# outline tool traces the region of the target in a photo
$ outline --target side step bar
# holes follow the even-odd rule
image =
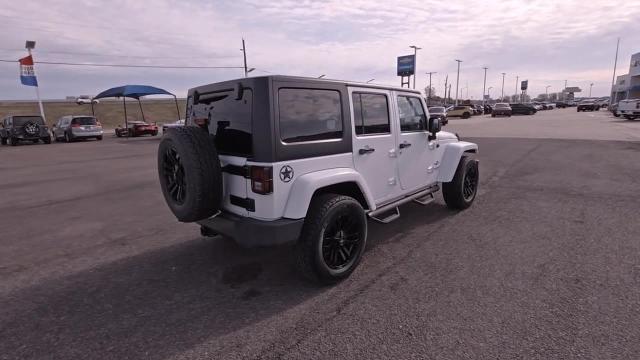
[[[426,205],[436,200],[432,194],[439,190],[439,185],[435,185],[394,202],[388,204],[368,213],[368,216],[372,219],[381,223],[387,224],[399,218],[400,216],[399,206],[407,203],[413,201],[422,205]],[[391,211],[394,213],[382,218],[378,216]]]

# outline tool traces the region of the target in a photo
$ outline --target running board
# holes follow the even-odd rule
[[[368,213],[369,217],[374,220],[386,224],[392,222],[400,217],[400,212],[398,207],[409,202],[414,201],[422,205],[427,205],[435,200],[433,193],[439,190],[439,186],[437,184],[426,189],[381,207]],[[377,216],[381,215],[394,209],[394,213],[383,218]]]

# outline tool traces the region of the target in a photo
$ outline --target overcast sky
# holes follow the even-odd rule
[[[588,94],[589,83],[593,82],[593,96],[608,96],[612,76],[616,38],[622,37],[617,74],[628,72],[630,54],[640,51],[640,1],[618,2],[590,0],[575,1],[405,0],[401,1],[343,0],[314,1],[294,0],[227,0],[138,1],[42,0],[20,1],[0,0],[0,59],[15,60],[25,55],[24,40],[36,40],[35,60],[86,63],[210,66],[242,66],[241,37],[246,38],[249,67],[257,68],[251,75],[282,74],[365,81],[374,78],[376,83],[399,85],[400,81],[396,74],[396,56],[413,53],[410,45],[419,45],[417,87],[423,89],[428,83],[427,71],[434,71],[433,84],[438,94],[442,95],[446,74],[455,89],[456,59],[461,59],[460,86],[462,95],[477,99],[481,98],[483,66],[488,66],[487,84],[493,96],[501,94],[502,72],[506,72],[505,95],[516,92],[516,75],[530,82],[530,96],[544,93],[547,84],[551,91],[560,91],[566,78],[569,86],[579,86]],[[183,96],[193,86],[244,76],[241,69],[219,69],[197,70],[78,67],[39,64],[36,69],[43,98],[51,99],[83,94],[93,95],[107,88],[124,84],[146,84],[161,87]],[[0,62],[0,99],[30,99],[34,97],[34,89],[19,85],[18,64]]]

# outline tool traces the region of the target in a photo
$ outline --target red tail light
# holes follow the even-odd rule
[[[194,121],[195,124],[202,127],[207,125],[207,118],[195,118]]]
[[[272,167],[254,166],[250,166],[251,183],[251,187],[253,192],[259,194],[269,194],[273,192],[273,184]]]
[[[81,125],[76,123],[72,124],[71,123],[71,127],[75,127],[73,128],[77,127],[81,127]]]

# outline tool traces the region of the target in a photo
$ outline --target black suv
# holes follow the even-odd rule
[[[538,111],[532,105],[519,103],[513,103],[515,104],[510,104],[512,110],[512,114],[531,115],[535,114]]]
[[[47,127],[42,117],[37,115],[35,116],[8,116],[4,118],[0,124],[0,144],[5,145],[8,143],[14,146],[18,145],[20,141],[31,141],[35,143],[42,141],[46,144],[51,144],[51,138]]]

